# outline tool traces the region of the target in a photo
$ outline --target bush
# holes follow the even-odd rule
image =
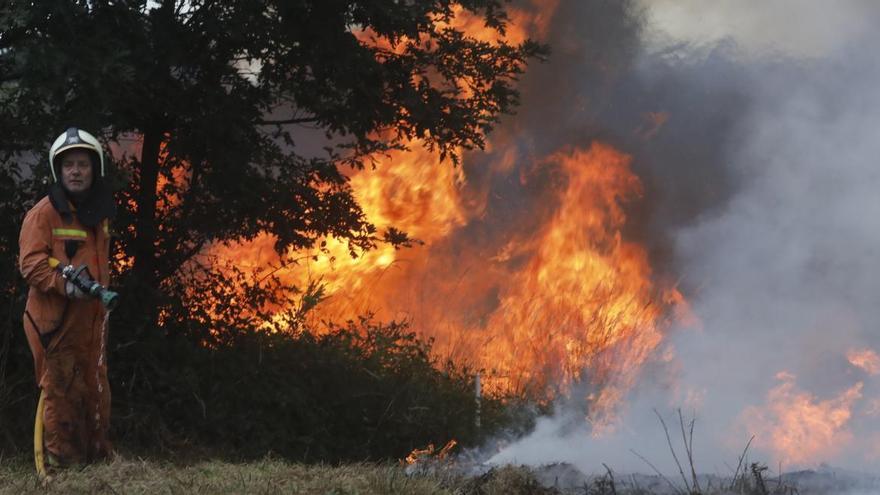
[[[119,449],[144,455],[207,456],[234,460],[260,457],[269,453],[306,462],[327,462],[398,459],[430,443],[441,445],[453,438],[463,445],[476,445],[486,436],[510,425],[514,418],[501,400],[483,398],[481,431],[476,431],[473,375],[449,364],[439,369],[429,356],[429,344],[418,340],[402,323],[382,325],[363,320],[334,328],[319,336],[305,332],[295,335],[244,332],[217,348],[208,348],[181,337],[166,337],[161,331],[149,332],[138,342],[126,343],[115,336],[109,359],[113,406],[113,437]],[[0,406],[1,450],[8,454],[28,451],[36,397],[29,354],[23,338],[15,339],[17,366],[7,380],[7,396],[16,398]]]
[[[18,287],[13,285],[8,298],[0,300],[0,310],[4,317],[0,325],[0,457],[9,452],[15,452],[32,446],[33,419],[38,397],[33,368],[33,362],[23,330],[21,318],[24,310],[23,299]]]
[[[18,265],[18,248],[17,243],[21,222],[28,207],[33,204],[33,181],[22,181],[18,169],[7,155],[0,153],[0,308],[0,456],[7,451],[13,451],[30,446],[37,398],[32,359],[23,330],[22,320],[27,291],[27,287],[19,274]]]
[[[128,448],[185,451],[193,445],[233,458],[252,458],[272,452],[288,458],[306,461],[378,460],[402,458],[414,448],[443,443],[453,438],[466,445],[480,441],[482,436],[510,424],[501,401],[483,399],[483,432],[475,431],[474,379],[467,371],[448,364],[440,368],[431,360],[429,344],[418,340],[402,323],[379,325],[365,319],[334,328],[319,336],[304,331],[296,335],[244,332],[217,348],[206,348],[177,337],[163,337],[155,332],[138,344],[119,348],[110,362],[114,391],[115,437]]]

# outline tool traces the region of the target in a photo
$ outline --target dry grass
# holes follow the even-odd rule
[[[68,470],[56,475],[45,484],[36,477],[29,459],[22,458],[11,461],[0,461],[0,494],[90,494],[94,493],[143,494],[222,494],[226,493],[273,494],[280,493],[334,495],[409,494],[501,495],[552,494],[558,491],[540,487],[529,470],[511,467],[498,469],[479,477],[469,478],[447,473],[426,473],[407,475],[402,467],[391,465],[351,464],[337,467],[295,464],[273,459],[238,464],[216,461],[208,461],[182,466],[154,461],[117,458],[112,462]]]
[[[765,495],[812,495],[841,492],[821,489],[836,480],[828,478],[815,489],[797,489],[791,485],[743,477],[736,487],[729,486],[731,480],[702,478],[702,490],[691,490],[669,485],[668,480],[640,475],[639,481],[616,480],[610,469],[604,477],[586,478],[575,486],[547,487],[538,482],[539,474],[547,484],[559,485],[553,481],[554,474],[546,470],[515,466],[498,467],[478,476],[463,476],[451,465],[438,464],[410,473],[398,465],[386,464],[304,465],[271,458],[245,463],[233,463],[221,461],[202,461],[184,465],[165,461],[118,458],[111,462],[63,471],[44,484],[35,474],[31,459],[24,457],[10,460],[0,458],[0,495],[37,494],[226,494],[383,495],[391,494],[436,495]],[[878,493],[868,490],[859,493]]]

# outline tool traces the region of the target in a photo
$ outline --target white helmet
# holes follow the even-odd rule
[[[55,167],[55,160],[59,155],[68,150],[76,148],[84,149],[92,152],[97,155],[98,161],[100,165],[100,177],[104,177],[105,173],[104,168],[104,160],[102,148],[99,142],[92,134],[74,127],[71,127],[57,138],[50,148],[49,155],[49,163],[52,176],[54,182],[58,182]]]

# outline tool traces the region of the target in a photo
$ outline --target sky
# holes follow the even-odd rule
[[[827,55],[876,26],[871,17],[876,15],[877,3],[870,0],[816,1],[806,0],[642,0],[642,4],[648,11],[654,34],[697,44],[709,44],[731,38],[747,56],[777,52],[796,57],[821,57]]]

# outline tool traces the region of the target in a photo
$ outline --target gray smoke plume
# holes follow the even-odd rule
[[[647,244],[659,277],[675,277],[688,298],[700,328],[674,328],[666,340],[675,358],[650,364],[626,405],[615,433],[592,437],[588,425],[570,419],[584,413],[560,407],[557,417],[541,419],[534,434],[502,450],[491,462],[544,463],[566,461],[588,473],[602,471],[602,461],[619,470],[650,471],[629,449],[635,450],[666,472],[676,471],[654,408],[666,419],[681,457],[681,436],[675,408],[682,408],[686,419],[696,414],[695,461],[701,471],[729,475],[750,436],[755,435],[749,457],[786,470],[825,462],[857,469],[873,470],[880,455],[880,377],[846,359],[853,350],[880,350],[880,269],[876,268],[880,251],[880,66],[874,53],[879,37],[868,29],[880,20],[880,6],[873,2],[650,2],[640,3],[596,1],[562,2],[550,28],[552,61],[526,76],[521,115],[502,131],[521,140],[524,156],[602,138],[635,157],[633,166],[645,184],[647,197],[632,210],[631,236]],[[773,448],[782,438],[801,446],[793,457]],[[786,423],[779,418],[799,409],[808,412]],[[768,408],[772,394],[782,399],[778,410]],[[833,422],[833,435],[822,433]]]

